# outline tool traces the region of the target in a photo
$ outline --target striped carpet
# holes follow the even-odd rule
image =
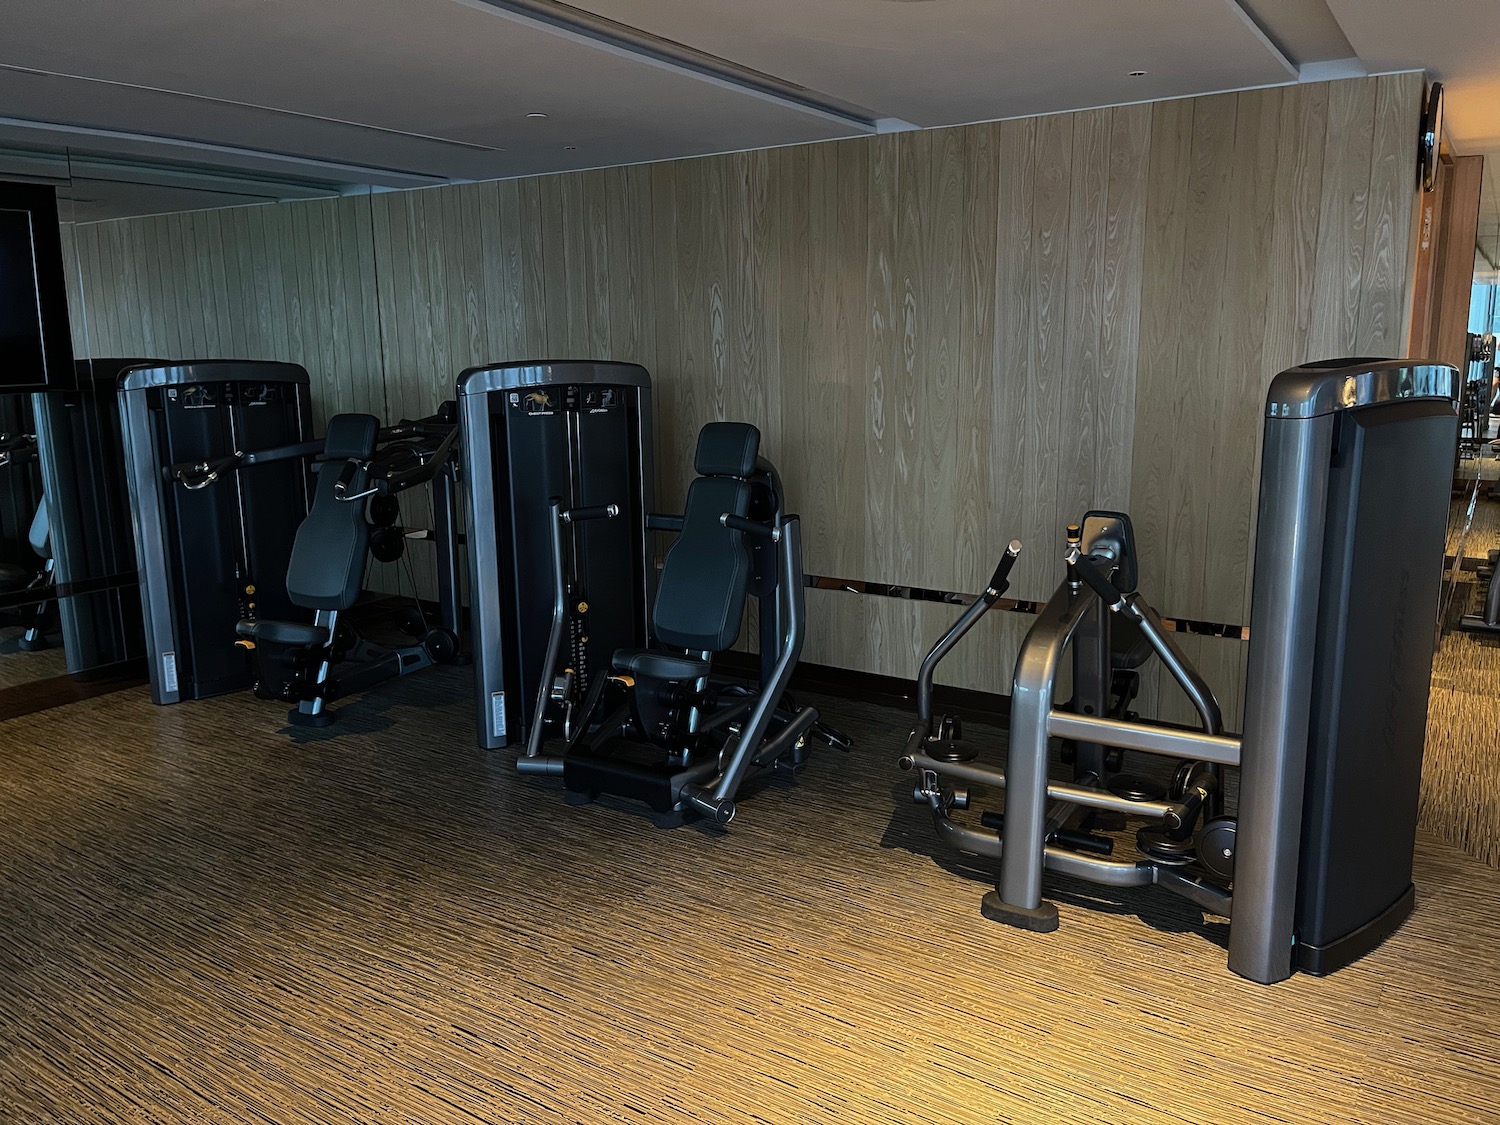
[[[859,740],[854,753],[820,752],[794,787],[776,782],[744,804],[732,829],[657,831],[631,806],[565,807],[553,783],[515,777],[508,755],[475,751],[462,670],[441,668],[347,705],[340,735],[292,738],[280,731],[280,708],[243,697],[157,709],[139,689],[6,723],[0,743],[0,1118],[30,1122],[1315,1122],[1500,1121],[1500,961],[1493,934],[1500,892],[1497,871],[1424,833],[1419,846],[1417,914],[1379,950],[1340,974],[1261,988],[1224,969],[1225,925],[1149,889],[1118,893],[1055,882],[1064,925],[1049,937],[1024,934],[982,920],[971,865],[936,848],[926,814],[909,801],[910,777],[893,769],[910,718],[898,711],[826,701],[824,712]]]

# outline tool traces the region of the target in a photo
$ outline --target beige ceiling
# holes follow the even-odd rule
[[[1493,20],[1500,0],[1451,0],[1439,6],[1381,0],[724,0],[287,0],[5,0],[4,36],[0,36],[0,175],[59,179],[57,156],[75,161],[80,218],[381,187],[399,187],[628,163],[1388,70],[1423,66],[1449,81],[1451,122],[1461,151],[1470,136],[1495,138],[1498,96],[1475,108],[1500,75],[1500,54],[1481,50],[1480,20]]]

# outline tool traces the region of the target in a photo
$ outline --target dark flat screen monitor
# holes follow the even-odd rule
[[[77,379],[73,358],[55,190],[48,186],[0,182],[0,392],[77,389]]]

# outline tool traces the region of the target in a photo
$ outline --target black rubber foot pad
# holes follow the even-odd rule
[[[286,716],[290,725],[317,728],[326,727],[334,722],[336,715],[333,711],[326,709],[316,714],[307,714],[296,708],[292,708]]]
[[[1047,933],[1057,930],[1059,925],[1058,911],[1054,904],[1044,901],[1038,908],[1027,908],[1015,906],[1003,902],[997,892],[992,891],[983,896],[981,912],[985,918],[1032,932]]]
[[[593,803],[597,798],[597,793],[568,790],[564,790],[564,802],[569,805],[579,806]]]
[[[948,742],[940,746],[931,747],[925,750],[927,755],[937,761],[949,763],[959,763],[972,761],[976,759],[978,751],[976,745],[954,742]]]

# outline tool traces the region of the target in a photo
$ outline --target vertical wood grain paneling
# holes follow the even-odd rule
[[[998,198],[1003,127],[993,124],[962,131],[963,217],[958,224],[960,267],[957,292],[959,339],[955,388],[957,467],[954,483],[958,536],[954,550],[954,589],[977,592],[992,570],[993,564],[1013,533],[993,527],[989,507],[995,441],[1004,441],[1005,432],[995,433],[991,422],[998,373],[992,366],[996,335],[995,308],[998,278],[994,257],[998,230]]]
[[[966,277],[963,230],[968,221],[963,163],[966,134],[955,129],[930,133],[931,147],[925,158],[909,161],[904,179],[910,211],[902,215],[915,239],[909,275],[913,306],[912,370],[915,446],[910,452],[914,471],[912,484],[926,496],[919,515],[916,567],[943,589],[958,589],[972,583],[978,546],[976,528],[966,520],[960,478],[975,476],[974,468],[964,469],[978,451],[963,440],[967,404],[960,400],[962,312]]]
[[[1310,360],[1358,354],[1359,333],[1371,185],[1370,171],[1374,150],[1375,111],[1377,80],[1359,82],[1341,81],[1330,86],[1319,231],[1314,286]]]
[[[1263,334],[1269,294],[1263,280],[1269,276],[1277,201],[1276,180],[1283,90],[1271,90],[1238,95],[1236,146],[1230,165],[1229,223],[1222,309],[1222,334],[1211,389],[1216,397],[1207,519],[1208,577],[1205,586],[1205,616],[1212,620],[1238,620],[1244,609],[1244,590],[1251,564],[1254,491],[1245,489],[1245,481],[1254,479],[1261,428],[1257,423],[1268,379]]]
[[[692,381],[679,379],[678,372],[695,369],[698,341],[692,327],[697,323],[683,314],[700,257],[697,225],[689,223],[692,195],[682,187],[683,164],[665,163],[649,167],[652,257],[650,277],[654,299],[653,331],[659,343],[652,370],[656,444],[656,504],[661,511],[680,511],[686,493],[677,473],[665,473],[665,450],[679,450],[686,425],[677,420],[694,415],[697,395]]]
[[[1160,594],[1187,616],[1213,620],[1206,588],[1213,544],[1203,532],[1212,502],[1211,480],[1217,472],[1215,440],[1218,424],[1220,370],[1234,343],[1224,337],[1225,308],[1243,298],[1227,287],[1226,266],[1238,98],[1235,94],[1195,100],[1186,215],[1185,249],[1178,306],[1177,399],[1179,421],[1167,515],[1170,563],[1161,576]]]
[[[1415,73],[1380,77],[1376,82],[1368,212],[1357,338],[1375,355],[1400,355],[1406,336],[1407,301],[1400,279],[1407,277],[1412,193],[1410,189],[1411,157],[1410,137],[1406,134],[1407,108],[1415,97],[1420,97],[1421,75]]]
[[[812,148],[800,147],[772,153],[773,198],[777,201],[779,228],[773,249],[779,306],[776,347],[781,383],[775,428],[776,448],[768,451],[776,460],[786,486],[789,508],[803,516],[803,563],[815,573],[834,573],[825,566],[820,569],[814,560],[827,559],[827,542],[841,533],[838,523],[824,519],[809,504],[821,502],[822,485],[837,457],[837,434],[828,448],[821,446],[819,420],[811,405],[820,394],[810,346],[815,301],[813,259],[816,245],[824,249],[829,241],[826,231],[813,229],[825,216],[815,214],[811,190]]]
[[[1031,436],[1028,425],[1033,389],[1029,376],[1031,311],[1032,229],[1037,118],[1003,122],[1000,127],[994,332],[990,429],[990,522],[992,543],[1021,539],[1026,548],[1012,573],[1012,585],[1020,597],[1042,597],[1053,579],[1051,533],[1045,526],[1051,512],[1040,513],[1033,501],[1034,480],[1027,475]]]
[[[1100,341],[1104,243],[1107,231],[1107,202],[1106,195],[1109,110],[1098,110],[1074,115],[1067,226],[1066,263],[1066,317],[1063,323],[1063,364],[1060,381],[1059,438],[1057,480],[1057,517],[1065,522],[1080,518],[1084,511],[1097,507],[1098,449],[1101,438],[1096,425],[1101,377]]]
[[[588,355],[645,363],[656,381],[659,505],[681,505],[697,429],[707,419],[741,417],[760,426],[805,520],[808,570],[835,576],[973,591],[1010,537],[1027,543],[1012,586],[1019,597],[1044,598],[1058,580],[1060,530],[1090,505],[1129,509],[1137,524],[1144,590],[1168,614],[1240,622],[1247,615],[1261,400],[1275,371],[1322,355],[1396,352],[1411,290],[1404,219],[1410,212],[1409,136],[1418,114],[1420,78],[1395,75],[565,175],[88,225],[74,231],[86,338],[93,351],[290,358],[313,372],[321,413],[362,408],[389,418],[431,411],[464,365],[509,359]],[[808,659],[907,676],[950,610],[829,592],[815,596]],[[1003,687],[1025,618],[1004,614],[987,665],[955,664],[953,677]],[[1225,695],[1237,699],[1243,645],[1193,640]],[[1152,681],[1142,706],[1181,715],[1179,703]]]
[[[656,320],[654,307],[655,253],[651,172],[647,165],[607,170],[605,194],[612,249],[611,268],[608,275],[610,316],[609,333],[612,359],[638,363],[652,370],[656,367]]]
[[[1027,367],[1029,382],[1026,422],[1024,489],[1034,515],[1032,521],[1033,539],[1049,547],[1059,542],[1061,529],[1077,515],[1061,511],[1057,485],[1062,474],[1064,430],[1062,385],[1065,373],[1068,301],[1067,276],[1072,153],[1074,116],[1038,118],[1035,140],[1031,245],[1029,349]],[[1044,589],[1055,583],[1057,573],[1055,561],[1045,571]]]
[[[1139,345],[1147,166],[1151,123],[1150,107],[1142,105],[1110,110],[1100,322],[1096,502],[1104,509],[1121,510],[1129,505],[1134,431],[1136,420],[1136,386]]]
[[[1188,178],[1192,149],[1193,104],[1189,100],[1156,104],[1152,111],[1142,286],[1141,347],[1137,377],[1136,423],[1130,501],[1144,591],[1165,613],[1172,602],[1163,597],[1162,572],[1168,559],[1170,498],[1174,477],[1173,450],[1183,436],[1178,404],[1177,352],[1180,324],[1176,302],[1180,289],[1185,246]],[[1144,679],[1139,710],[1152,715],[1157,696],[1156,677]]]
[[[895,509],[906,490],[907,466],[903,464],[902,429],[908,409],[904,372],[905,307],[904,283],[898,274],[900,156],[907,138],[888,134],[871,142],[866,278],[870,341],[866,408],[868,421],[865,450],[865,559],[870,575],[890,577],[909,570],[914,553],[911,526],[904,526]],[[861,660],[879,666],[883,659],[900,660],[907,631],[893,608],[876,599],[867,608],[867,650]]]

